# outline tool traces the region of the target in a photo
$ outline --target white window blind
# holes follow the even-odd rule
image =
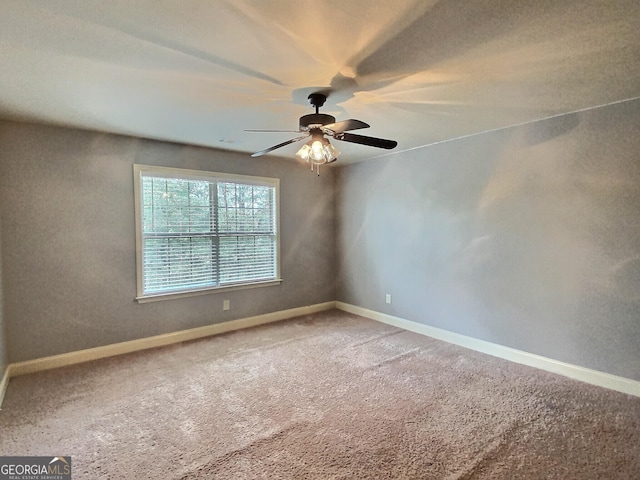
[[[277,222],[278,180],[256,177],[234,176],[196,171],[136,165],[138,238],[139,266],[138,297],[155,296],[170,293],[198,291],[208,289],[278,280],[278,247]]]

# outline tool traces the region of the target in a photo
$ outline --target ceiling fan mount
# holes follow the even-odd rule
[[[299,122],[300,131],[304,131],[306,129],[310,129],[314,127],[319,127],[335,123],[336,119],[332,116],[327,114],[319,114],[319,108],[323,106],[326,101],[327,97],[324,93],[313,93],[308,96],[309,103],[315,107],[315,113],[302,116]]]
[[[319,108],[323,106],[326,101],[327,97],[328,96],[324,94],[319,92],[315,92],[317,93],[313,93],[309,94],[308,99],[310,104],[316,108],[316,113]]]
[[[336,122],[335,116],[319,113],[319,108],[325,104],[328,95],[321,92],[316,92],[308,95],[309,102],[315,109],[315,113],[302,116],[299,120],[299,130],[293,133],[305,134],[301,136],[252,154],[252,157],[260,156],[287,145],[307,138],[312,137],[300,150],[297,155],[311,164],[312,170],[314,165],[318,166],[324,163],[330,163],[336,160],[339,153],[324,136],[330,136],[337,140],[391,150],[397,146],[396,141],[348,133],[348,131],[370,127],[366,123],[359,120],[352,119]],[[246,130],[256,132],[283,132],[280,130]]]

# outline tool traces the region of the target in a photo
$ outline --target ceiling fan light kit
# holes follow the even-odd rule
[[[319,113],[319,108],[324,105],[327,97],[324,93],[313,93],[308,96],[310,104],[315,107],[315,113],[302,116],[299,120],[299,132],[304,135],[252,154],[252,157],[260,156],[287,145],[305,139],[311,135],[311,139],[295,154],[300,158],[308,162],[313,170],[315,165],[318,176],[320,165],[335,162],[340,153],[329,141],[324,135],[330,136],[337,140],[391,150],[397,146],[397,141],[353,134],[344,132],[370,127],[364,122],[352,119],[337,122],[334,116]]]
[[[301,147],[299,151],[295,154],[301,159],[317,165],[326,163],[330,163],[336,160],[340,153],[327,139],[321,136],[314,136],[314,138]]]

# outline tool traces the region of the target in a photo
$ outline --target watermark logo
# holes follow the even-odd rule
[[[32,456],[30,457],[0,457],[0,480],[71,480],[71,456]]]

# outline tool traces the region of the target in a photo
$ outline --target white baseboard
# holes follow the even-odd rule
[[[559,361],[448,331],[342,302],[326,302],[324,303],[290,309],[161,335],[62,354],[9,364],[5,370],[0,381],[0,408],[11,377],[89,361],[177,343],[242,329],[336,308],[423,335],[511,361],[561,375],[595,385],[640,397],[640,381],[625,378]]]
[[[384,323],[483,353],[564,376],[587,383],[640,397],[640,381],[630,379],[567,363],[519,350],[419,323],[342,302],[336,302],[336,308]]]
[[[10,377],[10,370],[9,366],[7,366],[4,371],[1,379],[0,380],[0,410],[2,405],[4,398],[8,385]]]
[[[260,325],[335,308],[335,301],[301,307],[249,317],[155,336],[51,356],[10,364],[5,375],[8,378],[50,369],[133,352],[173,344]]]

